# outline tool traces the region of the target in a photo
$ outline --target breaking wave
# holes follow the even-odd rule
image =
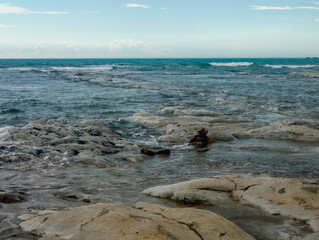
[[[212,62],[208,64],[210,64],[210,65],[218,67],[230,67],[245,66],[249,66],[253,64],[253,62]]]
[[[76,67],[52,67],[53,70],[60,71],[64,71],[71,72],[83,70],[86,71],[109,71],[113,69],[114,67],[115,66],[107,65],[102,65],[100,66],[94,66]]]
[[[269,67],[274,69],[289,68],[311,68],[318,67],[319,65],[274,65],[266,64],[265,67]]]

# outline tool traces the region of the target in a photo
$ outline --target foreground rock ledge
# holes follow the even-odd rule
[[[41,240],[76,239],[81,239],[94,240],[99,239],[103,240],[136,239],[169,239],[192,240],[200,239],[241,240],[252,240],[254,238],[226,219],[216,214],[209,211],[189,208],[170,208],[155,204],[145,203],[140,202],[133,208],[117,204],[104,203],[65,210],[33,217],[25,221],[20,225],[24,230],[35,234],[41,237]],[[27,216],[20,217],[26,219]]]
[[[155,187],[144,190],[142,193],[157,197],[168,198],[178,201],[197,203],[203,203],[217,205],[226,205],[233,199],[239,200],[242,203],[257,206],[273,214],[280,214],[301,220],[306,221],[319,236],[319,185],[318,180],[312,179],[273,178],[265,177],[256,177],[245,175],[231,175],[229,176],[222,176],[211,178],[205,178],[164,186]]]

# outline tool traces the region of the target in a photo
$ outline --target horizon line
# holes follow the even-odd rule
[[[30,60],[35,59],[33,60],[39,59],[37,60],[50,59],[319,59],[319,57],[311,57],[307,56],[305,57],[110,57],[112,58],[104,57],[52,57],[44,58],[46,57],[37,58],[29,57],[31,58],[25,57],[27,58],[0,58],[0,60]]]

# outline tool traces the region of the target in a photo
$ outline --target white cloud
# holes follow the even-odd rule
[[[131,8],[146,8],[144,9],[149,8],[151,8],[149,6],[145,5],[138,4],[132,3],[128,4],[126,4],[126,7]]]
[[[252,9],[257,10],[292,10],[292,8],[288,6],[286,7],[276,7],[260,6],[250,6]]]
[[[16,26],[12,25],[0,24],[0,28],[13,28]]]
[[[5,4],[0,4],[0,14],[69,14],[69,12],[54,12],[48,11],[44,12],[38,11],[32,11],[25,8],[20,7],[16,6],[11,6],[11,4],[7,3],[3,3]]]
[[[61,43],[61,45],[65,48],[67,49],[65,50],[79,51],[79,47],[78,49],[74,44],[75,43]]]
[[[315,19],[316,22],[319,22],[319,19]]]
[[[163,7],[159,9],[163,10],[166,10],[168,8],[165,7]]]
[[[304,6],[298,7],[292,7],[288,6],[282,7],[277,7],[261,6],[249,6],[254,10],[291,10],[304,9],[308,9],[319,10],[319,7]]]
[[[125,39],[123,40],[115,40],[111,41],[108,45],[111,50],[121,49],[126,47],[129,48],[138,47],[143,46],[144,47],[147,45],[142,41],[135,41],[131,39]]]

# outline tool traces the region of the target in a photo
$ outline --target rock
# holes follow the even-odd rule
[[[319,125],[306,123],[307,122],[293,121],[283,121],[281,122],[277,122],[261,128],[254,129],[248,132],[251,137],[267,139],[282,140],[298,141],[311,142],[319,142]]]
[[[12,193],[0,192],[0,202],[3,203],[9,204],[12,203],[18,203],[23,202],[28,200],[27,194],[22,192],[18,193],[14,192]]]
[[[13,127],[4,129],[0,129],[0,164],[20,163],[18,168],[27,169],[38,169],[57,166],[59,167],[70,165],[71,162],[92,164],[105,167],[113,165],[106,163],[104,155],[116,154],[122,151],[126,151],[126,153],[137,152],[138,148],[135,144],[122,138],[117,134],[112,132],[105,122],[96,120],[76,123],[65,118],[59,118],[57,119],[42,119],[31,122],[23,127]],[[122,146],[115,144],[121,140]],[[91,160],[92,156],[97,160]]]
[[[190,141],[191,144],[193,144],[200,149],[206,149],[207,145],[213,143],[213,142],[207,135],[208,131],[205,128],[201,128],[197,130],[197,134],[195,136],[194,135]]]
[[[319,184],[313,179],[273,178],[265,177],[256,177],[245,175],[231,175],[229,176],[222,176],[211,178],[200,179],[164,186],[155,187],[144,190],[143,193],[148,195],[180,201],[187,202],[203,202],[207,204],[220,205],[226,204],[233,199],[237,200],[244,204],[248,204],[257,206],[272,214],[278,214],[291,217],[299,220],[306,221],[315,232],[319,231],[319,194],[317,190]]]
[[[67,201],[76,202],[80,202],[91,203],[92,201],[89,195],[81,193],[67,189],[61,189],[60,191],[53,194],[56,197]]]
[[[170,239],[191,240],[202,239],[245,240],[243,239],[252,240],[254,238],[226,219],[216,214],[209,211],[189,208],[170,208],[155,204],[145,203],[140,202],[133,208],[118,204],[108,203],[103,203],[59,211],[55,213],[42,215],[24,221],[20,225],[24,231],[31,232],[40,237],[41,240],[56,239],[67,239],[71,240],[82,239],[88,239],[92,240],[101,239],[105,240],[140,239]]]
[[[170,150],[168,149],[155,150],[147,147],[143,147],[141,150],[141,153],[144,154],[151,156],[158,155],[170,155]]]
[[[158,142],[159,141],[167,142],[176,144],[180,143],[182,144],[188,142],[193,134],[194,130],[201,128],[206,128],[210,133],[209,137],[221,141],[233,141],[234,139],[233,133],[240,134],[246,133],[247,129],[241,121],[233,121],[235,120],[228,121],[221,118],[218,118],[205,115],[206,114],[193,116],[182,112],[182,114],[175,117],[170,116],[166,117],[162,116],[161,117],[148,113],[137,113],[132,116],[133,120],[149,128],[157,129],[156,130],[164,134],[158,138]]]
[[[215,132],[208,133],[208,137],[214,142],[225,142],[234,141],[235,139],[235,138],[232,133],[227,132],[223,132],[213,131]]]

